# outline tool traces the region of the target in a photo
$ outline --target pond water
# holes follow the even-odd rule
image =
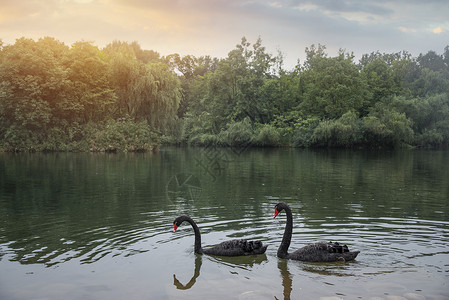
[[[114,154],[70,153],[0,154],[0,299],[324,299],[421,299],[434,300],[449,299],[449,151],[405,151],[383,152],[268,149],[162,148],[158,153]],[[281,241],[286,219],[284,212],[273,220],[275,204],[282,200],[292,207],[294,227],[290,251],[316,241],[338,241],[361,252],[353,262],[311,263],[278,259],[275,254]],[[180,215],[188,215],[196,221],[202,234],[203,246],[210,246],[229,239],[241,238],[262,240],[268,247],[265,255],[228,258],[195,255],[193,251],[193,229],[186,223],[173,233],[173,220]]]

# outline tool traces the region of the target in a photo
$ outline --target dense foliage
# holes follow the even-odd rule
[[[441,56],[433,51],[413,57],[407,52],[384,54],[377,52],[365,55],[356,63],[353,54],[342,50],[334,57],[329,57],[323,45],[307,47],[305,61],[289,71],[284,68],[281,54],[274,56],[267,52],[260,39],[251,45],[245,38],[223,59],[173,54],[162,58],[157,52],[141,49],[137,43],[113,42],[101,50],[89,42],[78,42],[69,47],[52,38],[43,38],[37,41],[21,38],[12,45],[3,45],[0,41],[0,148],[7,151],[30,150],[105,151],[137,151],[150,149],[161,143],[238,147],[264,146],[388,148],[403,146],[432,147],[449,147],[449,45]]]
[[[131,44],[115,42],[101,50],[87,42],[77,42],[70,48],[52,38],[43,38],[36,42],[30,39],[20,38],[12,45],[2,46],[0,54],[0,148],[9,151],[29,150],[110,151],[123,150],[146,151],[158,145],[160,132],[175,118],[180,99],[180,81],[154,51],[142,51],[136,43]]]

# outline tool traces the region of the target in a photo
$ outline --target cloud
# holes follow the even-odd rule
[[[445,28],[440,26],[435,28],[431,31],[436,34],[440,34],[449,31]]]
[[[399,26],[399,30],[405,33],[416,33],[417,31],[416,29],[404,27],[405,26]]]
[[[327,14],[357,13],[363,13],[371,15],[391,15],[394,11],[390,8],[375,1],[370,1],[344,0],[340,1],[324,0],[316,0],[314,1],[294,1],[295,6],[300,9],[311,10],[318,10],[322,11]]]

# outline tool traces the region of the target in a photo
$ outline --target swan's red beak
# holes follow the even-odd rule
[[[178,227],[176,223],[174,223],[174,231],[175,233]]]
[[[274,218],[276,218],[277,214],[278,216],[279,210],[278,212],[277,207],[275,207],[275,211]]]

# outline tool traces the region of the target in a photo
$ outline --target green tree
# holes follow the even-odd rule
[[[314,46],[306,49],[307,57],[301,77],[303,83],[302,96],[302,100],[298,108],[306,112],[306,114],[332,119],[338,118],[349,110],[359,111],[363,107],[364,101],[367,98],[368,90],[366,83],[360,74],[357,67],[353,62],[353,56],[342,51],[337,57],[329,58],[325,55],[323,46],[319,46],[317,50]]]
[[[68,55],[66,64],[68,68],[68,79],[70,82],[72,97],[64,99],[59,103],[59,111],[65,114],[65,119],[69,120],[74,119],[81,123],[86,123],[91,121],[96,122],[101,121],[110,116],[113,106],[116,101],[116,95],[114,91],[110,86],[108,74],[108,63],[105,55],[95,46],[88,42],[77,42],[72,45]]]
[[[111,53],[120,52],[124,48],[126,48],[133,52],[136,58],[137,59],[144,64],[158,62],[162,61],[159,53],[155,51],[151,50],[143,50],[137,41],[134,41],[131,43],[116,40],[106,46],[103,50],[106,53]]]
[[[180,74],[181,88],[181,99],[178,110],[178,117],[183,118],[191,105],[194,105],[194,102],[198,102],[198,98],[201,97],[198,91],[198,85],[200,85],[203,80],[206,73],[215,71],[218,65],[218,59],[207,56],[196,57],[191,55],[187,55],[182,57],[178,54],[172,54],[164,58],[164,60],[169,66],[171,70],[179,74]]]
[[[362,119],[363,121],[362,128],[364,136],[364,144],[373,147],[398,147],[405,144],[410,144],[413,140],[413,135],[414,133],[411,127],[412,122],[406,117],[405,113],[401,113],[390,107],[386,106],[383,104],[377,104],[367,116]]]
[[[371,107],[383,99],[391,96],[399,92],[399,87],[400,83],[396,81],[396,80],[392,66],[389,66],[383,59],[379,58],[370,62],[363,68],[362,72],[368,85],[369,91],[370,89],[371,99],[365,102],[365,108]]]
[[[30,39],[21,38],[13,45],[5,46],[2,50],[0,70],[1,94],[1,106],[2,118],[7,125],[34,131],[45,131],[50,124],[60,121],[53,113],[58,108],[58,103],[71,95],[67,95],[67,71],[60,63],[61,58],[66,55],[68,47],[51,38],[44,38],[36,42]]]
[[[264,84],[261,88],[261,92],[268,101],[270,102],[268,106],[272,114],[270,122],[277,116],[281,116],[289,114],[292,110],[296,110],[301,101],[302,86],[301,81],[302,76],[299,70],[295,69],[294,71],[288,72],[281,70],[278,76],[273,76],[272,78],[265,80]]]
[[[420,71],[420,75],[413,83],[413,92],[414,96],[423,97],[442,93],[449,92],[449,72],[436,71],[426,68]]]
[[[421,69],[428,69],[434,71],[441,71],[445,69],[444,58],[442,55],[438,55],[435,51],[431,50],[432,51],[428,51],[425,55],[421,54],[417,57],[417,61]]]
[[[118,48],[113,48],[114,52],[110,48],[105,52],[109,55],[108,72],[110,80],[110,85],[114,88],[117,98],[113,114],[114,117],[119,117],[127,115],[131,115],[135,100],[133,87],[134,88],[139,77],[140,65],[132,49],[128,45],[123,45]]]
[[[362,132],[360,119],[355,111],[349,111],[336,120],[325,120],[321,122],[314,128],[311,140],[312,145],[323,147],[341,147],[348,148],[356,146],[360,144],[362,140]]]
[[[206,92],[202,102],[206,108],[212,115],[217,117],[217,127],[222,129],[224,124],[231,120],[240,121],[248,117],[254,122],[258,122],[263,123],[269,120],[271,101],[263,91],[266,80],[272,78],[272,70],[275,60],[270,54],[266,53],[266,49],[262,45],[260,37],[253,46],[243,37],[241,43],[236,46],[236,49],[230,51],[227,58],[220,61],[215,71],[206,77]]]
[[[125,43],[107,49],[110,58],[109,65],[109,72],[112,84],[117,95],[116,111],[115,116],[124,116],[129,115],[133,117],[137,120],[146,119],[149,125],[153,126],[161,130],[169,123],[175,119],[180,100],[180,83],[176,75],[171,71],[166,63],[162,62],[145,63],[137,59],[133,47]]]
[[[166,64],[161,63],[153,63],[141,66],[138,78],[132,88],[134,100],[131,115],[138,119],[146,119],[149,124],[161,130],[175,119],[180,100],[180,83],[176,75],[171,72]]]
[[[414,144],[421,147],[447,147],[449,143],[449,97],[447,93],[443,93],[425,97],[419,97],[411,99],[400,97],[395,98],[393,104],[396,109],[406,114],[407,117],[413,122],[412,127],[415,133],[415,139]]]

